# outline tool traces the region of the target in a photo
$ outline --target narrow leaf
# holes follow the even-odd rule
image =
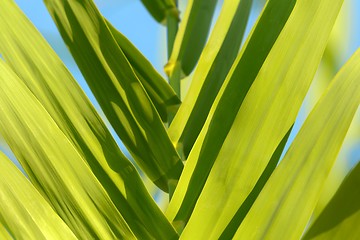
[[[9,67],[1,59],[0,64],[0,79],[1,83],[0,94],[0,109],[2,113],[0,120],[0,132],[29,176],[33,183],[42,194],[46,196],[61,217],[69,226],[77,237],[89,239],[94,238],[112,238],[119,237],[133,239],[133,234],[120,214],[88,166],[50,116],[33,95]]]
[[[339,151],[351,122],[360,103],[360,50],[354,55],[336,76],[307,119],[279,166],[272,175],[235,235],[236,239],[264,239],[264,237],[271,239],[299,239],[306,225],[317,202],[324,184]]]
[[[242,40],[252,4],[252,0],[237,0],[235,1],[225,1],[216,24],[200,58],[199,63],[195,71],[190,88],[184,99],[184,104],[181,105],[168,131],[171,139],[176,146],[178,150],[186,159],[196,139],[199,134],[208,114],[212,104],[236,57]]]
[[[179,178],[183,165],[167,134],[164,126],[150,99],[124,54],[117,44],[104,19],[96,8],[93,2],[88,0],[75,1],[55,0],[47,0],[45,2],[62,36],[95,96],[112,126],[136,161],[153,182],[164,191],[168,191],[168,182],[175,181]]]
[[[334,1],[326,0],[318,1],[300,0],[295,3],[294,8],[289,18],[259,71],[253,84],[251,86],[253,72],[244,67],[252,62],[254,54],[246,64],[241,62],[244,51],[237,59],[216,99],[207,121],[189,156],[188,170],[184,170],[183,176],[189,177],[191,170],[195,169],[194,174],[184,182],[180,181],[179,185],[186,190],[181,210],[176,215],[175,219],[183,220],[195,206],[187,225],[181,237],[195,239],[207,236],[211,239],[217,239],[221,234],[254,187],[267,165],[277,147],[294,122],[299,109],[314,76],[319,63],[332,27],[341,6],[342,0]],[[275,6],[291,9],[294,4],[288,1],[275,1]],[[267,14],[275,16],[279,14],[280,7]],[[199,198],[197,198],[202,186],[198,183],[206,181]],[[250,88],[245,97],[242,90]],[[179,197],[185,193],[179,188]],[[241,108],[237,109],[240,100]],[[271,1],[269,1],[264,13]]]
[[[178,221],[185,221],[189,218],[206,180],[211,168],[217,157],[242,103],[251,85],[255,79],[267,56],[288,18],[296,2],[284,0],[280,2],[276,0],[270,0],[267,4],[259,18],[246,43],[243,47],[226,78],[222,88],[210,110],[203,128],[198,138],[198,144],[195,144],[189,158],[181,178],[182,183],[178,186],[166,212],[168,219]],[[170,129],[174,126],[173,131],[169,130],[170,137],[177,139],[180,134],[176,132],[177,125],[181,131],[184,126],[182,122],[182,116],[190,115],[181,107]],[[224,22],[216,26],[214,32],[218,26],[218,31],[222,30],[222,24],[230,26],[232,18],[228,19],[227,16],[233,16],[231,13],[235,14],[235,7],[229,2],[228,7],[224,8],[221,13],[224,18]],[[208,75],[211,75],[212,71],[206,63],[206,57],[198,68],[200,73],[200,66],[204,68]],[[194,91],[189,97],[197,93],[196,89],[202,85],[194,83]],[[213,60],[212,48],[207,49]],[[215,45],[217,40],[216,35],[213,35]],[[223,58],[219,58],[218,63],[220,66]],[[185,99],[183,103],[184,106],[189,102]],[[227,72],[221,72],[224,78]],[[223,56],[226,59],[227,54],[231,54],[231,51]],[[226,32],[219,36],[225,37]],[[190,151],[191,143],[187,150],[184,151]],[[199,130],[199,125],[194,129]],[[196,139],[196,135],[191,138]],[[197,119],[192,118],[193,122]],[[227,48],[228,44],[223,46]],[[189,132],[188,139],[191,136]],[[205,99],[206,95],[201,98]]]
[[[333,197],[318,217],[304,235],[303,239],[325,239],[323,240],[332,239],[360,239],[360,227],[359,229],[360,221],[360,191],[359,187],[360,183],[360,163],[358,163],[354,169],[348,174]]]
[[[0,152],[0,162],[1,166],[0,171],[0,222],[6,226],[7,228],[16,239],[69,239],[77,239],[73,233],[47,202],[26,178],[4,154]],[[8,235],[9,237],[4,239],[13,239]],[[4,236],[0,235],[2,240]]]
[[[105,125],[73,78],[53,51],[11,0],[0,1],[0,53],[7,62],[31,91],[75,148],[90,168],[92,172],[105,189],[115,206],[119,210],[134,233],[141,236],[145,230],[155,238],[162,238],[162,236],[173,236],[175,232],[158,207],[146,190],[139,176],[131,162],[122,154]],[[137,199],[142,199],[141,203]]]
[[[156,21],[157,21],[164,24],[167,16],[170,14],[176,15],[174,16],[179,19],[179,12],[178,12],[176,7],[175,0],[141,0],[141,1],[146,8]]]
[[[260,193],[269,178],[276,167],[279,161],[292,129],[293,125],[288,132],[284,137],[276,149],[271,158],[267,166],[254,187],[235,214],[228,225],[219,238],[220,240],[231,239],[233,238],[236,231],[245,217],[247,213]]]
[[[13,238],[10,234],[8,230],[3,226],[3,223],[2,225],[0,221],[0,239],[7,240],[13,240]]]
[[[164,69],[170,78],[171,78],[175,69],[177,69],[176,65],[180,66],[179,70],[185,76],[189,75],[195,66],[198,60],[207,39],[211,24],[211,22],[217,2],[217,0],[189,0],[187,3],[187,7],[184,15],[184,19],[182,20],[177,34],[175,40],[172,53],[168,62]]]
[[[169,118],[169,115],[173,116],[176,112],[181,102],[174,91],[166,81],[161,76],[154,68],[150,63],[136,48],[127,38],[118,31],[108,22],[106,22],[115,40],[118,45],[122,50],[133,68],[137,76],[144,87],[155,107],[161,117],[163,122],[167,122]]]

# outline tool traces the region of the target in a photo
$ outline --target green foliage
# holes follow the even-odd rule
[[[303,125],[283,158],[282,153],[299,111],[317,70],[336,19],[344,0],[268,0],[242,46],[245,30],[253,4],[253,0],[225,0],[214,27],[210,32],[210,27],[217,1],[189,0],[183,20],[179,22],[177,0],[141,1],[156,21],[167,24],[169,57],[165,70],[169,76],[169,85],[131,42],[104,18],[91,0],[44,0],[45,4],[72,55],[110,123],[134,160],[128,158],[122,153],[99,115],[64,65],[12,0],[1,0],[0,6],[0,132],[28,176],[24,175],[0,152],[0,237],[6,239],[282,239],[325,239],[358,238],[359,211],[359,164],[348,176],[324,210],[307,228],[328,176],[360,102],[360,50],[356,52],[335,76]],[[146,189],[143,173],[161,190],[168,193],[169,203],[163,213]],[[188,92],[180,92],[182,78],[194,71]]]

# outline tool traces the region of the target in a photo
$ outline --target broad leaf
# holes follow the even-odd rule
[[[270,178],[235,235],[236,239],[264,239],[264,237],[271,239],[299,239],[306,225],[317,202],[324,184],[339,151],[351,122],[360,103],[360,50],[355,54],[337,75],[312,111],[278,167]]]
[[[309,228],[302,239],[358,239],[360,238],[360,191],[359,187],[360,183],[360,163],[358,163],[356,167],[351,171],[342,183],[333,197],[318,217]]]
[[[138,164],[155,184],[165,191],[169,190],[168,186],[170,182],[176,182],[182,171],[183,165],[167,134],[164,126],[148,95],[144,89],[124,53],[116,42],[104,19],[100,14],[92,1],[86,0],[76,1],[54,0],[45,1],[48,9],[86,80],[112,126]]]
[[[1,224],[5,225],[11,234],[17,239],[60,239],[77,239],[73,233],[47,202],[19,170],[4,154],[0,152],[0,220]],[[11,239],[9,234],[7,238],[5,235],[0,234],[1,239]]]

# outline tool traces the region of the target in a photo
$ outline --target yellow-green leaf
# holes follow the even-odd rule
[[[122,154],[107,128],[82,91],[63,64],[41,36],[24,16],[12,1],[6,0],[0,2],[0,53],[13,70],[27,86],[44,108],[84,160],[103,187],[134,233],[143,237],[142,232],[147,231],[156,238],[163,236],[176,235],[171,226],[146,190],[139,176],[131,162]],[[136,199],[142,199],[141,203]],[[9,81],[5,75],[5,80]]]
[[[9,240],[13,240],[13,238],[10,234],[8,230],[5,228],[1,222],[0,220],[0,239]]]
[[[176,146],[178,151],[186,159],[205,121],[214,100],[225,78],[237,55],[241,43],[252,4],[252,0],[225,1],[215,26],[200,58],[199,63],[195,71],[191,85],[185,97],[184,102],[180,107],[168,131],[170,138]]]
[[[176,65],[180,66],[179,70],[186,76],[190,74],[197,62],[207,39],[211,24],[211,22],[216,6],[217,0],[189,0],[187,3],[187,7],[184,15],[184,19],[182,20],[177,34],[175,40],[172,52],[169,60],[164,69],[170,78],[170,82],[175,69],[177,69]]]
[[[118,45],[122,50],[129,61],[139,79],[157,110],[163,121],[163,122],[167,122],[169,118],[169,115],[173,116],[176,112],[181,102],[174,91],[166,81],[161,76],[154,68],[150,63],[136,48],[127,38],[118,31],[108,22],[106,22],[112,34]]]
[[[26,86],[1,59],[0,64],[0,109],[2,113],[0,117],[0,132],[23,167],[33,183],[67,224],[77,237],[89,239],[94,238],[111,238],[120,237],[133,239],[134,235],[113,203],[89,167],[43,107]],[[123,171],[132,171],[128,168]]]
[[[275,0],[269,0],[247,41],[237,58],[227,76],[222,90],[215,100],[200,135],[198,144],[193,147],[192,155],[188,156],[191,163],[187,163],[181,178],[182,182],[177,188],[174,196],[171,201],[166,213],[169,219],[177,221],[186,221],[190,216],[197,199],[204,185],[211,168],[233,123],[237,113],[251,85],[255,79],[267,56],[288,18],[294,6],[295,1],[282,0],[282,2]],[[169,130],[169,136],[177,142],[185,125],[186,119],[190,114],[185,107],[196,95],[200,90],[201,84],[194,82],[194,90],[189,92],[190,101],[185,99],[177,114],[172,125]],[[230,26],[232,17],[235,13],[235,7],[230,1],[225,5],[221,15],[224,19],[215,27],[225,39],[226,34],[221,27],[223,25]],[[196,74],[203,71],[207,74],[211,75],[211,69],[205,58],[197,70]],[[188,139],[196,140],[199,127],[194,124],[195,134],[188,130]],[[217,44],[217,36],[216,34],[211,37],[209,43]],[[184,152],[191,151],[191,142],[184,147]],[[208,53],[211,60],[215,58],[209,45]],[[182,149],[181,142],[178,147]],[[192,118],[193,122],[198,119]],[[221,64],[221,58],[218,63]],[[219,99],[224,95],[223,99]],[[200,69],[201,66],[204,70]]]
[[[315,220],[304,235],[303,239],[322,239],[326,240],[335,239],[360,239],[360,188],[359,189],[360,181],[360,163],[358,163],[354,169],[348,174],[333,197],[320,214]]]
[[[276,167],[279,161],[285,146],[287,142],[292,129],[292,126],[291,128],[282,140],[271,157],[271,159],[252,190],[246,198],[229,223],[224,230],[218,240],[232,239],[234,235],[240,224],[243,220],[264,186],[269,178]]]
[[[299,239],[303,232],[320,195],[323,186],[339,151],[351,122],[360,103],[360,49],[339,72],[310,114],[281,162],[270,178],[235,235],[237,239],[284,239]]]
[[[1,225],[0,227],[6,231],[5,226],[10,233],[17,239],[56,239],[60,240],[65,239],[77,239],[73,233],[52,208],[49,204],[32,185],[20,171],[4,154],[0,152],[0,221]],[[12,239],[8,232],[7,236],[0,234],[1,239]],[[4,233],[1,229],[0,232]]]
[[[254,187],[267,165],[277,147],[294,122],[299,109],[314,76],[324,50],[329,35],[343,0],[332,1],[328,0],[315,1],[305,0],[298,0],[285,24],[257,74],[245,67],[251,65],[257,55],[251,55],[246,63],[242,62],[247,53],[247,47],[251,45],[251,37],[235,62],[218,95],[202,130],[189,156],[187,163],[167,212],[169,219],[174,220],[186,221],[191,213],[190,219],[182,234],[182,238],[191,238],[198,239],[206,236],[210,239],[217,239],[221,234]],[[263,14],[272,6],[272,11],[268,12],[270,19],[280,14],[280,5],[285,9],[292,9],[294,2],[284,1],[268,1]],[[238,111],[239,101],[241,106]],[[198,184],[205,181],[204,185]],[[257,31],[255,27],[253,34]],[[246,94],[244,90],[249,89]]]
[[[45,1],[48,9],[86,80],[112,126],[136,161],[143,170],[156,185],[167,192],[169,182],[178,181],[183,165],[167,134],[164,126],[154,106],[126,57],[115,40],[105,21],[92,1],[86,0],[76,1],[54,0]]]

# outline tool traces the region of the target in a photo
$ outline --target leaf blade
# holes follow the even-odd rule
[[[360,183],[360,166],[359,162],[346,177],[332,198],[320,214],[311,225],[304,235],[302,239],[335,239],[339,238],[350,239],[354,239],[359,238],[360,232],[358,227],[360,222],[359,208],[360,194],[358,187]]]
[[[214,107],[203,129],[196,143],[207,142],[207,149],[201,146],[191,152],[188,159],[198,163],[186,164],[183,175],[188,172],[193,185],[191,191],[189,185],[182,186],[181,178],[179,184],[183,189],[179,190],[179,196],[184,190],[188,193],[189,199],[184,205],[184,215],[195,205],[194,209],[181,237],[198,238],[210,235],[210,238],[217,239],[221,234],[231,219],[253,188],[267,165],[273,153],[293,123],[315,73],[326,45],[327,39],[342,3],[341,0],[330,5],[325,1],[312,1],[305,0],[293,2],[272,2],[277,6],[284,5],[292,10],[290,16],[262,65],[253,83],[230,81],[229,75],[216,100],[217,108]],[[206,179],[200,173],[200,168],[214,156],[214,144],[209,144],[211,140],[221,148],[215,154],[216,158],[213,166],[208,169],[209,175],[198,199],[194,195],[194,183],[200,180],[191,179],[191,167],[198,165],[197,178]],[[239,110],[235,112],[235,118],[229,118],[225,111],[237,104],[238,89],[244,89],[247,84],[251,84]],[[226,121],[230,122],[230,131],[220,131]],[[183,216],[174,211],[179,220],[183,220]],[[224,141],[220,140],[217,132],[224,136]],[[238,71],[233,66],[231,73]],[[273,15],[279,14],[275,8]],[[247,76],[247,81],[253,80]],[[201,165],[199,159],[199,155],[202,159]],[[243,69],[246,73],[249,69]],[[268,1],[268,8],[271,1]],[[237,60],[241,59],[241,54]],[[208,211],[211,207],[212,211]]]
[[[0,132],[25,170],[36,187],[50,202],[76,235],[81,238],[98,237],[112,237],[117,236],[135,238],[121,215],[117,210],[102,187],[78,153],[46,111],[26,87],[1,59],[0,66],[0,77],[2,84],[0,102],[2,113],[0,124]],[[115,226],[115,229],[109,229],[109,225]]]
[[[180,107],[168,131],[170,137],[172,141],[176,146],[181,155],[184,155],[184,160],[186,159],[205,121],[214,100],[221,86],[237,55],[241,43],[252,4],[252,0],[245,0],[241,1],[225,1],[219,17],[201,56],[191,84],[183,103]]]
[[[174,91],[169,85],[154,68],[150,63],[136,48],[127,38],[118,31],[107,21],[106,23],[118,45],[123,51],[126,57],[129,61],[139,79],[152,101],[163,121],[163,122],[167,122],[169,118],[169,115],[173,116],[176,112],[181,102]]]
[[[45,199],[42,197],[25,177],[11,162],[3,153],[0,153],[0,160],[1,164],[0,173],[0,197],[1,201],[0,208],[0,219],[1,223],[6,225],[14,237],[18,239],[46,239],[50,238],[55,239],[77,239],[70,229],[68,227],[54,211]],[[4,239],[13,239],[8,235],[9,238]]]
[[[27,86],[68,139],[82,157],[105,189],[113,202],[129,224],[135,233],[140,234],[145,230],[156,238],[177,235],[147,191],[132,163],[120,151],[109,131],[81,89],[60,60],[46,42],[25,17],[12,1],[0,1],[0,28],[2,33],[0,37],[0,53],[14,72]],[[137,201],[142,198],[142,202]],[[159,225],[163,227],[154,227]]]
[[[178,221],[186,220],[190,215],[197,199],[204,185],[211,168],[233,123],[236,115],[251,85],[255,79],[270,50],[287,20],[294,6],[294,1],[285,1],[282,3],[270,0],[267,5],[243,48],[233,64],[210,110],[204,125],[197,139],[199,143],[195,144],[190,155],[182,175],[181,184],[178,186],[166,212],[168,219]],[[233,12],[235,8],[230,4],[227,10]],[[268,32],[270,26],[274,31]],[[224,95],[224,101],[220,98]],[[183,105],[187,104],[185,99]],[[273,13],[279,11],[277,15]],[[225,11],[224,16],[228,16]],[[241,88],[241,92],[236,90]],[[204,142],[203,147],[200,143]],[[182,111],[180,107],[179,113]],[[262,48],[258,47],[261,44]],[[257,58],[253,57],[256,54]]]
[[[182,170],[183,165],[167,134],[163,124],[156,110],[124,54],[115,41],[105,21],[92,1],[83,0],[78,2],[70,2],[62,0],[49,0],[45,3],[67,45],[91,89],[112,126],[137,163],[155,184],[168,193],[168,184],[172,181],[177,181]]]
[[[176,14],[178,19],[178,12],[176,9],[176,5],[174,0],[141,0],[141,1],[153,18],[160,23],[164,23],[168,14]]]
[[[360,51],[357,51],[337,75],[319,101],[305,122],[284,158],[269,180],[253,207],[234,237],[260,239],[265,236],[269,238],[277,237],[292,238],[300,238],[320,195],[321,189],[325,182],[342,144],[353,117],[360,104],[360,86],[359,82],[360,76]],[[262,206],[266,201],[266,209]],[[284,229],[284,224],[290,228]],[[256,218],[254,223],[255,214]]]
[[[165,71],[170,78],[170,82],[173,75],[178,75],[174,72],[176,69],[186,76],[190,74],[196,64],[204,46],[210,29],[212,19],[217,2],[217,0],[192,0],[188,1],[185,13],[176,36],[173,48],[169,61],[164,67]]]

